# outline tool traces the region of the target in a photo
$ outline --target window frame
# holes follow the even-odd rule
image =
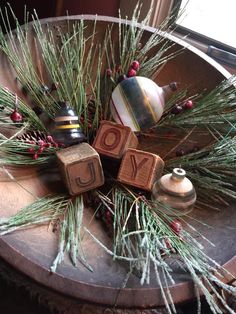
[[[173,26],[172,26],[175,32],[181,36],[187,36],[186,38],[200,43],[207,46],[207,48],[211,46],[224,51],[227,53],[228,52],[232,54],[236,54],[236,46],[235,48],[202,34],[187,28],[176,23],[182,0],[174,0],[173,3],[172,10],[174,9],[175,12],[173,18]],[[227,61],[224,62],[228,63]]]

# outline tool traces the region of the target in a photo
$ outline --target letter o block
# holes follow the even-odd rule
[[[154,183],[157,180],[161,177],[164,167],[164,161],[157,155],[147,152],[133,149],[129,149],[124,156],[119,170],[118,176],[118,180],[123,183],[133,186],[137,187],[144,190],[151,191]]]
[[[70,195],[77,195],[89,190],[91,190],[104,184],[104,177],[101,163],[100,158],[98,154],[89,144],[85,143],[80,143],[82,144],[72,146],[65,149],[61,150],[56,153],[58,158],[59,166],[64,180]]]
[[[93,146],[99,154],[113,158],[117,159],[121,159],[124,154],[128,148],[136,148],[138,145],[138,140],[136,136],[129,127],[118,124],[108,121],[101,121],[99,129],[98,129],[96,137],[93,143]]]

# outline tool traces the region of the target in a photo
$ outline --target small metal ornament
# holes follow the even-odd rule
[[[184,169],[180,168],[174,168],[172,172],[163,176],[154,184],[152,192],[152,199],[157,201],[161,203],[170,207],[170,213],[179,215],[188,213],[192,210],[196,201],[196,192],[194,187],[191,181],[186,177],[186,173]]]
[[[85,140],[85,136],[82,131],[79,123],[79,119],[78,117],[73,110],[69,105],[67,102],[60,102],[59,104],[61,108],[59,110],[55,116],[54,120],[55,124],[54,131],[53,129],[52,135],[54,140],[61,146],[67,147],[72,145],[81,143]]]

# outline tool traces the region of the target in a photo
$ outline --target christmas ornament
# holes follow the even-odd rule
[[[74,112],[67,102],[61,102],[60,105],[61,107],[55,116],[55,127],[53,133],[52,131],[52,136],[57,143],[62,146],[69,146],[83,142],[85,140],[85,136],[82,131],[78,120],[78,116],[76,116]]]
[[[134,131],[138,131],[147,129],[155,125],[160,119],[163,113],[165,102],[176,88],[176,82],[160,88],[155,82],[145,77],[136,76],[122,81],[122,82],[117,85],[112,94],[110,103],[112,115],[116,122],[130,127]]]
[[[189,179],[185,177],[186,173],[184,169],[178,168],[174,168],[172,174],[167,174],[163,176],[155,183],[153,187],[152,194],[153,199],[168,206],[172,209],[177,211],[179,214],[183,214],[192,210],[196,200],[196,194],[195,189]]]

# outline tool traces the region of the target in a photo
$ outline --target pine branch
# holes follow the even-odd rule
[[[14,139],[0,139],[0,165],[24,166],[25,165],[39,165],[48,164],[54,160],[55,160],[55,153],[57,149],[53,146],[45,148],[40,154],[37,154],[38,150],[39,152],[40,147],[37,143],[33,144]],[[35,153],[38,155],[37,158],[33,158]],[[33,152],[30,151],[33,150]]]
[[[184,110],[180,113],[175,115],[174,114],[170,114],[164,119],[160,121],[159,126],[171,126],[187,128],[194,126],[203,126],[208,128],[215,129],[219,132],[227,132],[231,128],[230,124],[234,126],[236,119],[236,94],[235,90],[236,82],[236,77],[232,76],[231,78],[222,82],[215,88],[206,95],[200,98],[195,102],[194,107],[188,110]]]
[[[52,222],[56,220],[63,214],[65,206],[67,202],[63,196],[49,196],[42,198],[38,199],[33,203],[28,205],[19,211],[14,215],[8,218],[0,218],[0,235],[8,234],[17,230],[37,225],[40,225]]]
[[[69,254],[73,265],[77,267],[77,260],[79,259],[80,261],[88,270],[93,271],[90,265],[87,263],[85,255],[83,251],[81,241],[82,243],[81,233],[83,217],[83,212],[84,206],[83,201],[83,197],[84,196],[80,195],[74,198],[70,198],[67,200],[66,209],[64,212],[63,218],[61,222],[60,232],[60,236],[57,255],[51,267],[51,271],[55,273],[59,264],[63,261],[65,253]]]
[[[216,303],[209,289],[215,293],[220,300],[224,308],[230,313],[234,313],[223,299],[217,292],[214,285],[216,284],[227,292],[234,293],[236,289],[222,283],[216,275],[221,276],[224,274],[224,269],[216,262],[210,258],[204,253],[202,245],[186,230],[183,229],[180,234],[171,228],[172,217],[171,219],[168,214],[170,209],[161,204],[147,200],[144,196],[136,196],[130,191],[118,188],[114,188],[112,195],[114,196],[106,206],[111,207],[111,201],[113,202],[114,218],[114,257],[119,256],[133,260],[133,266],[140,271],[140,280],[142,285],[145,282],[149,283],[150,271],[151,264],[153,263],[157,282],[160,286],[162,294],[168,313],[175,313],[174,305],[168,287],[170,283],[174,283],[171,266],[168,262],[168,257],[175,256],[182,263],[182,267],[189,272],[195,285],[205,296],[213,313],[223,313]],[[182,219],[183,224],[185,224],[184,220]]]
[[[222,197],[226,202],[229,198],[236,199],[236,193],[235,189],[236,179],[236,137],[226,137],[212,145],[209,146],[197,152],[170,160],[166,160],[166,169],[171,173],[172,168],[182,166],[186,171],[188,176],[195,186],[199,200],[205,202],[209,203],[209,199],[213,203],[222,203]]]
[[[18,126],[19,124],[20,123],[15,123],[15,124],[10,120],[10,116],[14,109],[15,109],[16,95],[12,93],[9,89],[2,86],[0,86],[0,101],[2,108],[0,112],[0,114],[1,126],[8,125],[14,125]],[[18,107],[19,111],[23,116],[23,123],[28,125],[28,129],[35,129],[41,131],[45,131],[45,127],[42,122],[33,110],[24,102],[18,97]]]

